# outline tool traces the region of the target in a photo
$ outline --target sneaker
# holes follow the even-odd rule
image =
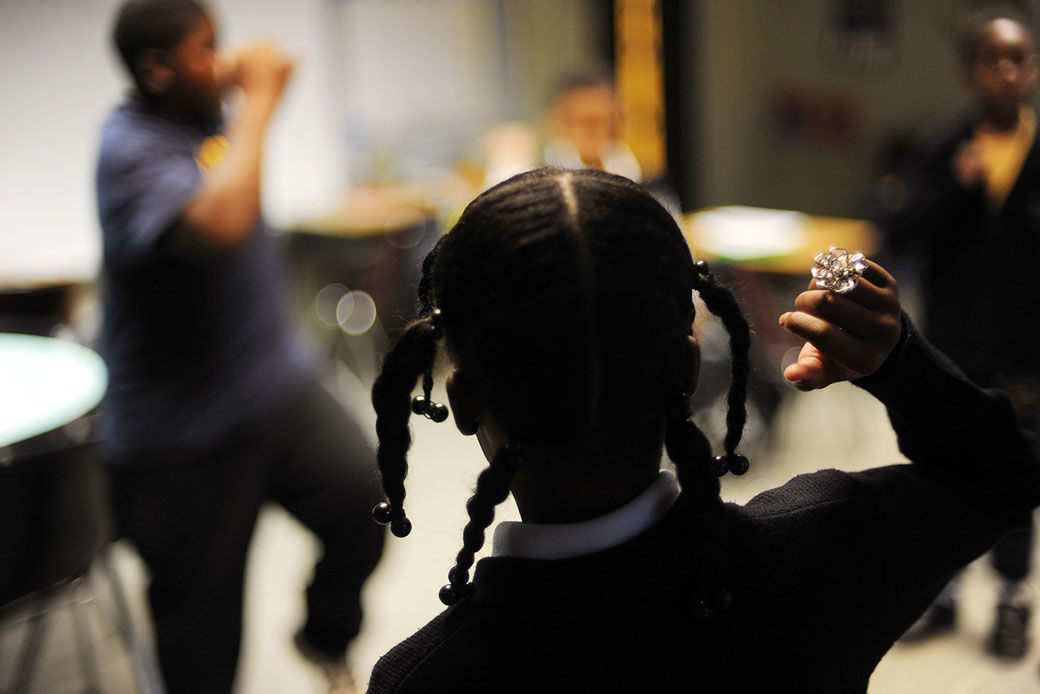
[[[997,605],[994,627],[986,643],[986,651],[999,658],[1007,660],[1019,660],[1025,655],[1029,646],[1028,633],[1028,627],[1030,616],[1030,610],[1028,606],[1001,603]]]
[[[328,682],[328,694],[359,694],[359,690],[355,679],[346,661],[345,655],[333,656],[318,650],[311,644],[301,629],[294,636],[294,644],[297,650],[303,658],[320,669]]]
[[[933,602],[925,611],[907,630],[899,639],[902,643],[916,643],[945,634],[954,630],[956,626],[956,608],[954,602]]]

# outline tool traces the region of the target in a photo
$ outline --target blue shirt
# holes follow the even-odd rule
[[[261,219],[246,243],[231,251],[191,257],[171,252],[165,238],[202,185],[202,168],[220,153],[219,124],[201,125],[175,121],[132,99],[115,109],[103,127],[96,175],[99,213],[103,236],[103,323],[100,348],[110,373],[105,403],[106,439],[112,462],[176,460],[209,452],[228,436],[261,429],[311,368],[289,317],[279,241]]]

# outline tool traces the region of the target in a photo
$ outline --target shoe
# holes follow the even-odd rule
[[[1029,648],[1028,629],[1031,609],[1027,606],[1002,603],[997,606],[994,627],[986,643],[986,650],[992,655],[1005,660],[1019,660],[1025,655]]]
[[[909,627],[899,640],[904,643],[916,643],[945,634],[954,630],[956,626],[956,608],[954,602],[936,602],[929,606],[917,621]]]
[[[333,656],[318,650],[311,644],[301,629],[296,632],[293,641],[297,650],[303,658],[320,669],[328,682],[328,694],[359,694],[359,690],[355,679],[346,661],[345,655]]]

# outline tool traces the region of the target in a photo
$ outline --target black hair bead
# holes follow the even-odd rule
[[[732,454],[728,456],[728,468],[731,473],[738,476],[745,474],[748,470],[750,466],[749,460],[745,456],[737,454]]]
[[[699,260],[694,263],[695,272],[700,275],[707,276],[711,274],[709,264],[704,260]]]
[[[447,606],[453,606],[459,601],[460,597],[454,585],[450,584],[443,585],[439,592],[439,598],[442,603]]]
[[[728,460],[727,456],[723,455],[719,455],[714,458],[713,461],[716,474],[718,477],[722,477],[729,471]]]
[[[443,315],[441,309],[434,309],[431,313],[429,319],[430,319],[430,323],[434,331],[434,337],[438,339],[442,336],[443,322]]]
[[[750,466],[749,460],[743,455],[733,453],[716,456],[714,460],[716,473],[719,477],[723,476],[728,472],[738,476],[746,473]]]
[[[391,521],[390,526],[391,533],[396,537],[403,538],[409,535],[413,526],[410,521],[406,516],[402,515],[402,516]]]
[[[413,414],[420,415],[424,415],[428,413],[430,406],[429,401],[422,395],[416,395],[411,402],[411,410]]]
[[[381,525],[387,525],[392,521],[393,510],[390,504],[384,500],[375,505],[372,510],[372,516],[377,523]]]
[[[438,423],[443,422],[448,418],[448,408],[443,403],[437,402],[430,402],[426,412],[426,416],[433,421]]]
[[[453,606],[473,592],[473,585],[468,583],[459,585],[449,583],[442,586],[439,592],[439,598],[442,603],[447,606]]]

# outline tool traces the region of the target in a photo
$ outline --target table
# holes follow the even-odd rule
[[[695,256],[710,261],[717,261],[749,271],[805,276],[807,283],[815,255],[832,247],[846,248],[850,253],[859,252],[869,255],[876,252],[880,245],[880,237],[875,227],[865,220],[805,214],[800,212],[740,206],[726,206],[695,211],[684,216],[681,221],[683,232]]]
[[[52,338],[20,334],[0,333],[0,447],[11,447],[51,433],[82,417],[95,408],[101,400],[107,385],[107,372],[101,357],[91,350],[75,343]]]
[[[128,663],[129,636],[117,648],[99,637],[93,624],[127,633],[128,616],[119,597],[115,614],[97,607],[101,592],[94,589],[97,575],[102,574],[110,584],[105,596],[121,591],[114,574],[99,559],[112,534],[106,483],[97,445],[99,435],[92,421],[107,386],[107,371],[101,358],[87,347],[60,339],[24,334],[0,333],[0,620],[0,638],[8,644],[0,679],[0,690],[23,691],[36,682],[42,670],[77,665],[75,682],[84,682],[83,691],[98,691],[102,681],[112,682],[113,659]],[[134,672],[128,665],[119,675],[119,691],[137,691]]]
[[[680,226],[695,258],[708,261],[715,275],[737,295],[753,332],[748,407],[752,423],[759,421],[765,424],[760,441],[751,440],[752,426],[745,436],[745,448],[754,456],[768,444],[772,419],[790,389],[781,377],[781,363],[802,343],[780,327],[777,320],[784,311],[792,310],[795,296],[809,287],[814,256],[834,246],[870,255],[879,249],[880,236],[871,224],[863,220],[812,215],[796,211],[769,209],[734,205],[700,210],[684,215],[680,221]],[[694,407],[719,407],[728,382],[712,384],[708,378],[702,378],[704,393],[699,392]],[[717,354],[718,359],[728,358],[727,354]]]

